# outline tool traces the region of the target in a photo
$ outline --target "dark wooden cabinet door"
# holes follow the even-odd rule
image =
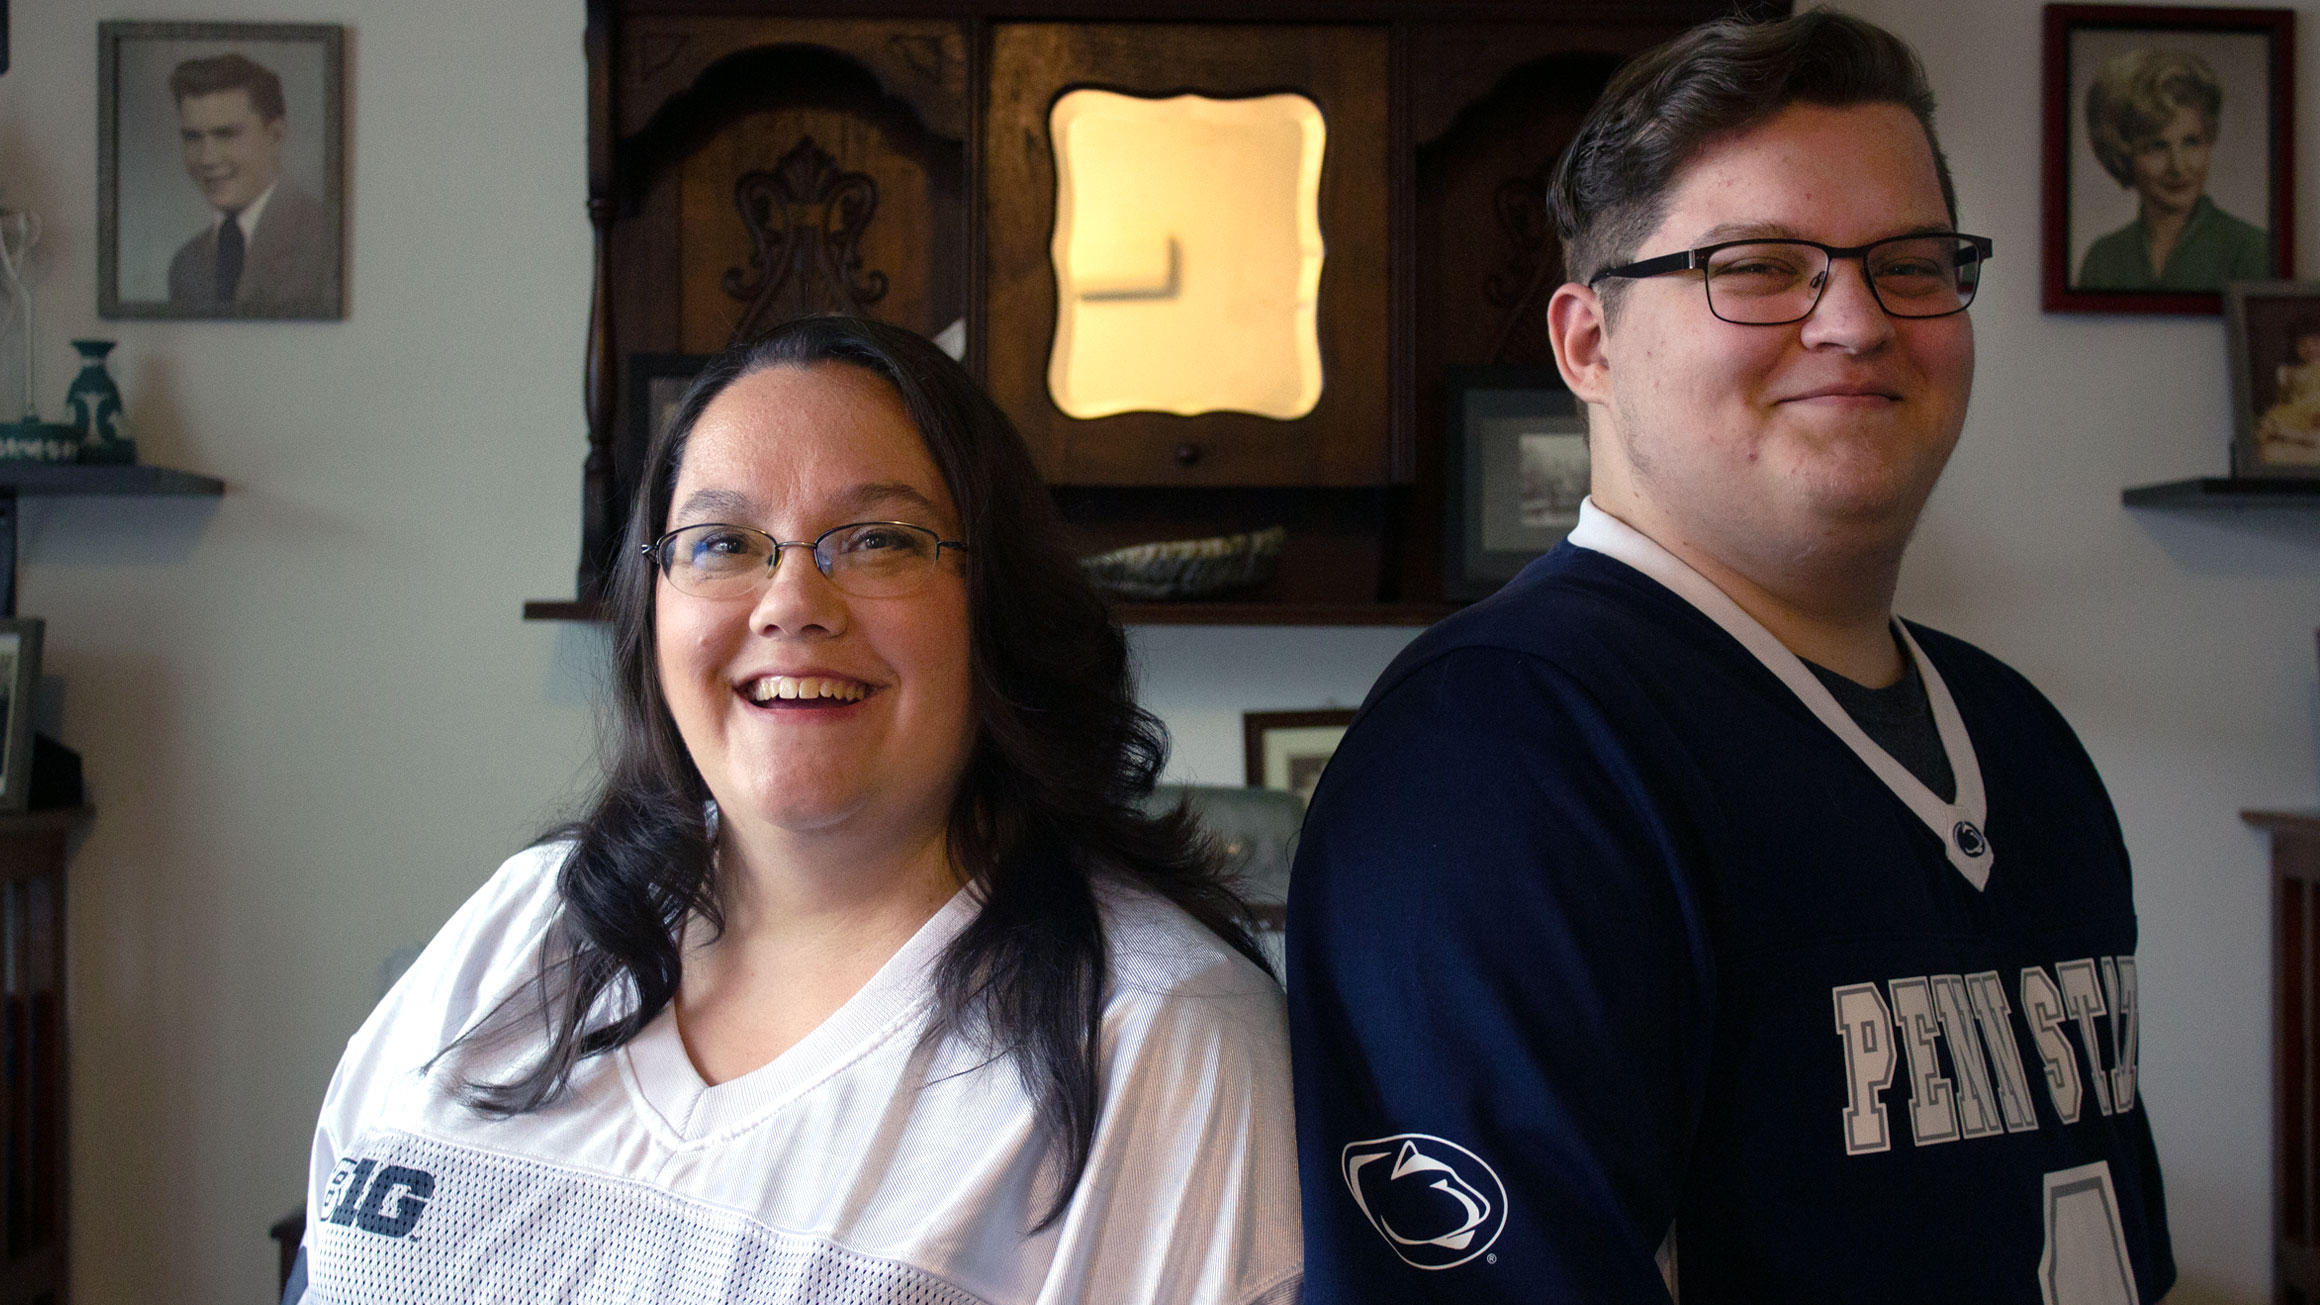
[[[592,545],[602,559],[636,483],[651,426],[635,360],[710,355],[797,315],[837,311],[893,322],[934,338],[953,326],[964,339],[972,268],[967,140],[973,123],[969,27],[957,21],[657,15],[635,19],[623,29],[614,101],[620,126],[608,272],[611,337],[605,350],[616,418],[597,436],[610,444],[612,472],[604,537]]]
[[[1020,426],[1051,482],[1066,485],[1156,486],[1359,486],[1385,483],[1390,370],[1387,353],[1388,37],[1384,26],[1190,26],[1124,23],[1006,24],[992,27],[986,165],[988,322],[983,354],[992,395]],[[1061,92],[1093,87],[1147,98],[1192,93],[1223,99],[1290,91],[1313,100],[1327,128],[1318,199],[1324,257],[1317,305],[1323,388],[1312,412],[1290,421],[1223,411],[1186,416],[1140,411],[1084,420],[1067,417],[1051,399],[1047,378],[1057,319],[1057,280],[1052,262],[1057,178],[1048,115]]]

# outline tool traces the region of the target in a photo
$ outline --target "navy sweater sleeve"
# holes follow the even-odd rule
[[[1467,645],[1391,670],[1332,759],[1305,826],[1292,883],[1288,953],[1309,1302],[1666,1302],[1654,1255],[1668,1230],[1704,1088],[1714,993],[1704,922],[1684,871],[1686,830],[1660,816],[1667,776],[1648,773],[1587,692],[1540,656]]]

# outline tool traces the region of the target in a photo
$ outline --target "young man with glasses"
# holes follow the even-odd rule
[[[1960,233],[1921,66],[1896,37],[1853,18],[1822,10],[1769,24],[1712,23],[1623,69],[1578,133],[1551,186],[1570,276],[1548,309],[1558,364],[1589,413],[1594,492],[1570,541],[1487,601],[1422,635],[1383,676],[1321,782],[1297,858],[1289,946],[1309,1301],[1577,1301],[1870,1299],[1942,1302],[2157,1302],[2175,1277],[2155,1155],[2136,1086],[2136,934],[2126,849],[2100,779],[2064,721],[2019,675],[1967,644],[1893,619],[1891,600],[1906,541],[1961,431],[1974,367],[1970,305],[1992,243]]]

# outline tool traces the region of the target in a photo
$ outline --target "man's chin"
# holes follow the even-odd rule
[[[1880,551],[1905,545],[1931,495],[1932,485],[1913,480],[1905,484],[1888,479],[1873,483],[1837,483],[1820,485],[1811,502],[1811,516],[1820,526],[1823,537],[1852,549]]]

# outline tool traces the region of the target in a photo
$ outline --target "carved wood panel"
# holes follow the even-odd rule
[[[965,140],[970,123],[968,40],[957,22],[798,17],[773,18],[689,16],[632,18],[622,31],[620,135],[638,136],[671,99],[690,91],[714,65],[733,56],[784,46],[813,47],[835,53],[868,70],[888,94],[907,102],[930,132],[954,140]]]
[[[967,43],[959,24],[885,21],[654,18],[622,32],[620,117],[637,128],[613,144],[614,174],[596,211],[609,217],[602,287],[610,329],[592,346],[605,361],[592,369],[592,444],[602,449],[601,483],[582,570],[583,593],[608,558],[642,460],[641,396],[629,392],[629,359],[636,354],[710,354],[798,312],[852,311],[935,335],[967,315],[972,270],[967,165]]]
[[[1543,318],[1546,298],[1562,280],[1560,249],[1546,214],[1543,190],[1554,164],[1614,66],[1609,57],[1581,54],[1538,61],[1511,72],[1492,93],[1470,104],[1441,138],[1417,149],[1417,236],[1420,351],[1439,367],[1495,364],[1552,367]]]
[[[1444,473],[1445,375],[1450,367],[1496,364],[1553,370],[1543,316],[1547,300],[1562,280],[1561,250],[1545,214],[1544,187],[1554,163],[1621,58],[1617,47],[1520,59],[1518,55],[1563,44],[1556,32],[1494,28],[1428,32],[1413,53],[1412,88],[1420,103],[1413,128],[1433,127],[1414,144],[1414,218],[1408,249],[1413,268],[1413,374],[1415,458],[1412,480],[1412,516],[1400,576],[1405,594],[1439,594]],[[1464,99],[1449,98],[1447,87],[1464,91]]]
[[[786,107],[739,118],[684,161],[680,168],[679,352],[711,353],[802,312],[842,311],[888,320],[932,336],[964,314],[960,195],[877,125],[840,110]]]

